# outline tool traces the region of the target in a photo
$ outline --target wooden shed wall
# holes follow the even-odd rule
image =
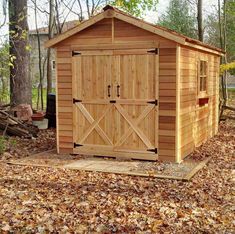
[[[176,138],[175,140],[176,134],[176,75],[176,47],[174,48],[161,48],[159,51],[159,159],[170,161],[175,161],[176,153]]]
[[[202,52],[185,47],[180,47],[180,67],[179,84],[180,88],[179,123],[179,144],[178,149],[182,159],[193,151],[198,146],[208,139],[216,134],[218,130],[218,116],[219,94],[219,66],[220,60],[219,56]],[[209,97],[209,103],[204,106],[199,107],[198,86],[198,63],[200,60],[204,60],[208,61],[207,95],[205,96]]]
[[[142,48],[151,48],[158,47],[159,48],[159,158],[165,160],[175,161],[175,155],[176,149],[175,140],[176,118],[176,43],[170,41],[166,39],[127,23],[116,19],[105,19],[65,40],[57,45],[57,86],[58,108],[58,116],[57,135],[58,151],[61,153],[73,153],[73,139],[72,110],[72,55],[73,50],[101,49]]]

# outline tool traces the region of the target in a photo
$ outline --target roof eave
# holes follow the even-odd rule
[[[184,44],[184,46],[186,46],[200,50],[210,53],[215,54],[219,56],[224,56],[225,54],[225,52],[218,48],[210,48],[209,46],[197,44],[191,42],[187,42],[187,40]]]

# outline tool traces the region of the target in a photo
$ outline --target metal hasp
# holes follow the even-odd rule
[[[156,155],[158,153],[158,149],[156,148],[154,149],[147,149],[147,151],[152,152],[154,152]]]
[[[78,144],[74,142],[74,148],[78,147],[83,146],[82,144]]]
[[[81,53],[76,51],[72,51],[72,56],[81,55]]]
[[[82,100],[80,100],[73,98],[73,104],[74,104],[78,102],[82,102]]]
[[[158,100],[157,99],[153,101],[148,101],[147,103],[156,105],[157,107],[158,103]]]
[[[149,53],[159,54],[158,53],[158,48],[156,48],[153,50],[146,51]]]

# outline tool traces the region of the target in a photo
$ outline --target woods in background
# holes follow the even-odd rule
[[[0,103],[5,101],[9,89],[11,105],[16,105],[20,103],[27,103],[32,104],[32,85],[33,79],[29,74],[29,54],[31,53],[28,38],[27,9],[33,8],[37,39],[37,49],[36,53],[38,57],[38,76],[35,84],[37,92],[37,108],[44,109],[45,98],[47,94],[53,91],[52,78],[52,68],[51,64],[52,54],[51,48],[47,50],[46,57],[42,53],[43,47],[39,38],[40,34],[38,25],[44,24],[48,29],[48,39],[63,32],[65,26],[71,14],[77,17],[78,23],[92,16],[101,10],[104,5],[109,4],[116,6],[135,16],[143,17],[146,12],[149,11],[158,13],[158,0],[152,0],[148,1],[142,0],[131,0],[133,1],[119,0],[104,1],[96,0],[75,0],[71,1],[63,0],[49,0],[45,1],[29,0],[2,0],[3,13],[4,17],[0,23],[0,28],[7,22],[6,18],[9,17],[9,39],[2,43],[0,50],[1,61],[0,64]],[[169,5],[165,13],[160,15],[158,24],[176,31],[185,35],[224,49],[227,53],[222,63],[228,63],[228,69],[231,74],[235,73],[234,67],[229,64],[235,57],[235,45],[234,41],[235,33],[235,0],[218,0],[211,9],[205,11],[205,2],[202,0],[170,0]],[[226,88],[227,76],[223,76],[222,82],[222,86]],[[223,91],[223,97],[226,101],[227,94]]]
[[[222,116],[224,108],[227,108],[228,94],[228,71],[231,75],[235,75],[235,66],[234,62],[235,56],[235,45],[234,41],[235,35],[235,0],[218,0],[212,9],[208,9],[207,15],[203,15],[203,0],[170,0],[170,3],[165,14],[160,17],[159,24],[169,28],[190,37],[197,39],[213,46],[220,47],[226,52],[225,56],[221,60],[222,65],[221,68],[221,102],[220,107]]]

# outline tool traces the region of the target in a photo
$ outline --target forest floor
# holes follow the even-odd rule
[[[166,179],[161,179],[110,174],[95,172],[84,172],[66,169],[9,165],[4,160],[21,158],[31,154],[55,148],[54,130],[42,131],[37,139],[30,140],[14,138],[8,140],[7,152],[0,160],[0,232],[11,233],[124,233],[234,233],[235,226],[234,217],[235,206],[234,201],[234,174],[232,161],[235,155],[235,123],[230,121],[220,125],[220,131],[216,136],[200,147],[191,156],[196,159],[211,158],[208,164],[193,177],[191,181],[186,182]]]

